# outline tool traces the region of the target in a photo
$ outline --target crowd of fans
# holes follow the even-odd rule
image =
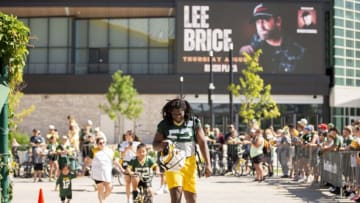
[[[317,126],[308,123],[307,119],[303,118],[297,122],[296,126],[292,125],[288,125],[276,130],[271,126],[265,129],[261,129],[255,122],[248,130],[248,132],[241,134],[235,129],[233,124],[228,126],[228,131],[225,135],[219,132],[218,128],[211,129],[209,125],[205,125],[205,133],[207,137],[210,150],[218,154],[220,150],[211,150],[220,145],[221,153],[220,157],[225,157],[222,161],[225,166],[227,173],[224,175],[230,175],[233,173],[232,168],[233,164],[240,158],[249,159],[256,174],[254,181],[263,181],[266,176],[270,177],[274,175],[274,169],[273,164],[279,163],[281,170],[281,178],[287,178],[300,183],[331,185],[321,178],[322,162],[324,154],[332,152],[343,151],[355,151],[360,149],[360,121],[355,121],[339,130],[331,123],[322,123]],[[360,202],[359,185],[360,187],[360,160],[359,156],[352,156],[351,159],[357,169],[352,180],[347,181],[344,187],[344,196],[349,196],[352,200]],[[339,193],[339,187],[331,186],[329,192]],[[262,164],[266,163],[267,169],[267,174],[264,173]],[[238,156],[239,150],[243,150],[242,157]],[[214,159],[214,153],[211,153],[211,158]],[[340,168],[345,166],[337,166]]]

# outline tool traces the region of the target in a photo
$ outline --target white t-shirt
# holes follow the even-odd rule
[[[137,141],[133,141],[132,144],[131,150],[129,150],[125,153],[123,161],[124,160],[129,162],[132,158],[136,156],[136,154],[137,146],[141,143]],[[123,141],[120,145],[119,150],[120,152],[124,152],[126,147],[130,146],[128,141]]]
[[[114,152],[110,149],[106,147],[102,150],[97,152],[96,153],[92,162],[91,177],[95,180],[100,181],[111,182],[112,180],[112,175],[111,173],[113,165],[112,163],[114,154]]]

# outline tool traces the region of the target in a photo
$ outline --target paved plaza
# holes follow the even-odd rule
[[[267,201],[266,203],[274,202],[279,203],[290,203],[313,202],[317,203],[334,202],[352,202],[348,200],[336,198],[330,193],[328,193],[326,188],[321,188],[318,186],[312,186],[308,184],[301,184],[294,182],[290,179],[270,178],[261,183],[257,182],[253,182],[254,177],[215,176],[208,178],[200,178],[198,186],[199,191],[198,198],[198,203],[236,203],[240,202],[249,203],[255,203]],[[12,203],[24,203],[37,202],[39,191],[42,187],[44,198],[46,203],[55,203],[60,202],[57,191],[54,191],[55,183],[46,181],[33,183],[33,179],[13,178],[14,186],[14,198]],[[93,182],[89,177],[80,177],[73,180],[73,199],[72,203],[97,203],[97,193],[94,191]],[[107,203],[113,203],[126,202],[125,191],[125,187],[116,183],[113,192],[107,200]],[[154,203],[170,203],[169,194],[163,194],[154,196]],[[153,180],[154,189],[159,188],[159,177]]]

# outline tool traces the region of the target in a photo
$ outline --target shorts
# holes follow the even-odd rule
[[[263,158],[263,154],[259,154],[261,155],[258,155],[254,157],[251,158],[251,159],[254,164],[258,164],[262,162]]]
[[[35,163],[34,166],[34,170],[37,171],[42,171],[43,169],[43,163]]]
[[[71,200],[72,199],[72,195],[68,195],[64,196],[60,196],[61,201],[65,201],[66,199]]]
[[[170,189],[181,186],[185,192],[186,191],[193,193],[196,193],[196,171],[197,167],[195,154],[191,156],[186,158],[184,166],[180,171],[166,171],[165,174],[166,179],[168,186],[169,190]]]
[[[95,182],[95,184],[99,184],[104,182],[105,181],[94,180]]]

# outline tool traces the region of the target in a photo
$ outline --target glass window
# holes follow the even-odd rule
[[[149,73],[152,74],[165,74],[169,73],[169,68],[168,64],[150,64],[149,67]]]
[[[356,58],[360,58],[360,51],[356,51]]]
[[[354,61],[351,59],[347,59],[346,62],[346,66],[349,67],[354,67]]]
[[[336,58],[335,61],[335,65],[339,65],[342,66],[346,63],[344,63],[344,59],[340,59]]]
[[[339,36],[340,37],[344,36],[344,30],[343,29],[335,28],[335,36]]]
[[[354,41],[352,40],[346,40],[346,47],[353,47],[354,45]]]
[[[113,73],[118,70],[122,70],[124,72],[122,73],[127,73],[128,59],[128,50],[126,49],[110,49],[109,51],[109,55],[110,73]]]
[[[344,69],[342,68],[335,68],[335,74],[338,76],[344,76]]]
[[[356,80],[356,87],[360,87],[360,80]]]
[[[148,50],[146,49],[138,48],[134,48],[129,50],[129,63],[133,64],[136,63],[148,63]]]
[[[148,64],[129,64],[129,73],[136,74],[147,74],[148,72]]]
[[[354,18],[354,14],[353,11],[346,11],[346,18],[353,19]]]
[[[354,57],[354,51],[350,50],[346,50],[346,56],[349,57]],[[348,58],[347,63],[348,66],[349,64],[348,65],[349,61],[353,61],[350,59],[349,59]]]
[[[166,48],[153,48],[151,49],[150,50],[150,59],[149,57],[150,63],[163,63],[167,64],[168,62],[168,49]]]
[[[354,86],[354,80],[352,79],[346,79],[346,86]]]
[[[155,18],[149,20],[149,29],[150,47],[166,47],[168,46],[169,38],[168,33],[169,35],[169,30],[168,19],[166,18]]]
[[[148,19],[130,19],[129,22],[130,35],[129,38],[130,47],[147,47],[148,45]]]
[[[355,37],[354,36],[354,31],[348,30],[346,32],[346,37],[351,38]]]
[[[346,28],[348,28],[353,29],[354,27],[354,22],[347,20],[346,21]]]
[[[76,33],[76,41],[75,39],[76,47],[79,48],[84,48],[88,46],[88,20],[77,20],[75,26],[76,26],[76,30],[75,35]]]
[[[351,77],[355,76],[354,75],[354,70],[352,69],[346,69],[346,76]]]
[[[335,77],[335,84],[338,85],[344,85],[344,78]]]
[[[32,73],[36,74],[41,73],[47,73],[47,64],[48,66],[47,59],[47,49],[45,48],[33,48],[29,50],[29,56],[28,73]]]
[[[360,70],[356,70],[356,77],[359,77],[360,79]]]
[[[355,31],[355,37],[356,39],[360,39],[360,32],[359,31]],[[356,29],[359,30],[360,30],[360,26],[359,28]],[[360,48],[360,47],[358,47],[356,48]]]
[[[334,13],[335,17],[343,17],[344,15],[344,11],[340,9],[335,9]]]
[[[108,37],[107,33],[108,29],[108,20],[106,19],[98,19],[94,20],[89,20],[89,47],[94,48],[108,47]]]
[[[109,22],[109,28],[110,40],[109,38],[110,47],[128,47],[128,39],[129,25],[129,21],[126,19],[111,19]]]
[[[87,74],[88,61],[88,49],[76,49],[75,56],[76,65],[75,66],[75,74]]]
[[[71,31],[67,29],[69,28],[68,22],[69,22],[67,18],[50,18],[49,21],[50,34],[49,35],[49,42],[50,46],[66,47],[69,45],[70,39],[68,39],[69,33],[71,33]]]
[[[175,39],[175,18],[170,18],[169,21],[169,38],[171,39]]]
[[[343,19],[339,19],[335,18],[335,25],[337,26],[344,27],[344,20]]]
[[[30,40],[30,44],[34,45],[36,47],[47,47],[48,45],[48,19],[46,18],[34,18],[30,19],[30,25],[32,40]]]
[[[67,49],[65,48],[50,48],[49,51],[49,73],[67,73],[67,63],[68,65],[67,56]]]
[[[335,55],[340,56],[344,56],[344,50],[340,48],[336,48],[335,51]]]
[[[344,46],[344,39],[340,38],[335,38],[335,45],[340,46]]]
[[[360,47],[360,41],[355,41],[355,46],[358,50]]]
[[[345,7],[349,9],[353,9],[354,5],[353,2],[347,1],[345,1]]]
[[[355,13],[355,19],[360,19],[360,13]],[[359,11],[358,9],[357,11]]]
[[[343,7],[344,3],[344,1],[342,0],[338,0],[334,1],[334,3],[335,6]]]
[[[360,11],[360,3],[359,2],[355,2],[355,9],[356,11]]]

